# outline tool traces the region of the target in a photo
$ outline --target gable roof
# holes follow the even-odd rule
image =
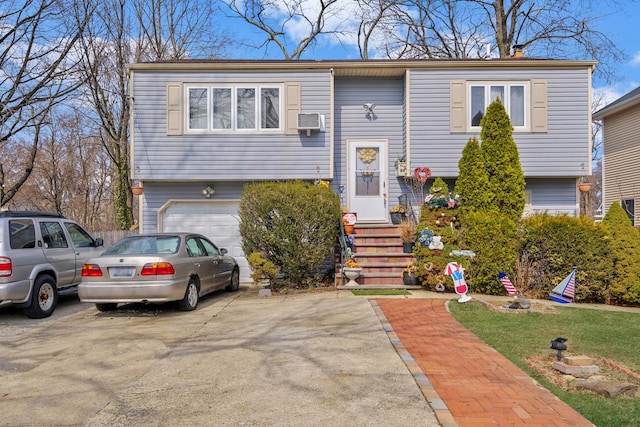
[[[639,87],[624,95],[593,114],[592,119],[598,120],[603,119],[610,115],[621,111],[631,107],[635,105],[640,104],[640,87]]]

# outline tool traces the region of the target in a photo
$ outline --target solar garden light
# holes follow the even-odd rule
[[[558,337],[557,338],[551,341],[550,344],[550,348],[556,350],[557,350],[557,360],[560,361],[562,360],[562,352],[563,350],[567,350],[567,345],[564,343],[568,340],[566,339],[568,338]]]

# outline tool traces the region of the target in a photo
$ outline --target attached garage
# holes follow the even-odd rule
[[[229,254],[235,257],[240,267],[240,282],[251,282],[250,271],[245,255],[242,250],[242,244],[239,229],[239,218],[237,214],[238,200],[207,200],[203,201],[195,200],[169,200],[158,212],[158,230],[162,232],[177,232],[182,231],[198,233],[207,237],[220,248],[226,248]]]

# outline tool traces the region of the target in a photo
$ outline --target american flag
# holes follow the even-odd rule
[[[515,295],[518,293],[516,289],[508,277],[506,273],[502,272],[499,273],[499,278],[506,290],[509,295]]]

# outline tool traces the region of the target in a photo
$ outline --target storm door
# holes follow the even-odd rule
[[[349,210],[357,213],[357,221],[387,221],[387,140],[370,140],[354,141],[347,141],[348,151],[348,180],[347,191],[349,199]]]

